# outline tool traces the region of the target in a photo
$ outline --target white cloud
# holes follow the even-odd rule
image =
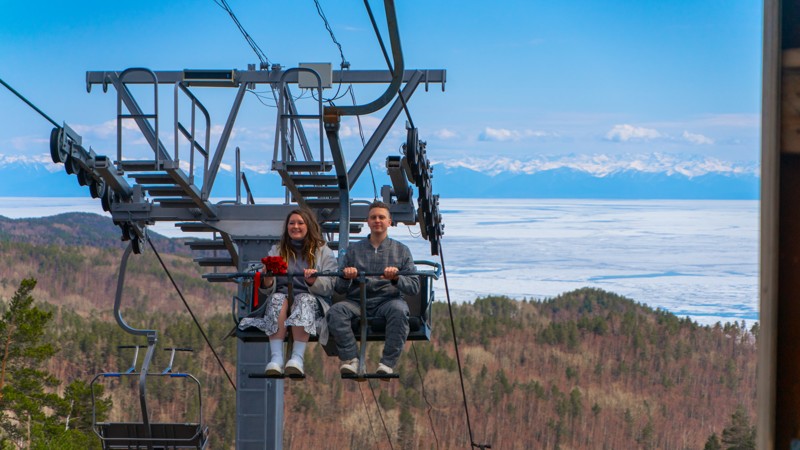
[[[49,138],[46,139],[41,137],[19,136],[21,137],[15,137],[10,140],[11,147],[15,150],[21,151],[34,150],[40,150],[44,146],[49,149]]]
[[[691,133],[685,130],[682,135],[683,139],[691,143],[699,145],[709,145],[714,144],[714,140],[705,136],[701,134]]]
[[[487,127],[479,134],[478,138],[480,141],[499,142],[517,141],[534,138],[541,138],[553,136],[557,136],[556,134],[544,132],[545,131],[521,130],[497,129],[495,128]]]
[[[459,137],[457,133],[448,129],[441,129],[436,131],[435,130],[434,135],[438,138],[444,140],[445,140],[451,139]]]
[[[347,138],[356,135],[358,135],[358,129],[347,125],[341,125],[339,130],[339,134],[340,138]]]
[[[618,142],[624,142],[636,140],[651,140],[665,137],[658,131],[650,128],[638,127],[628,124],[623,124],[621,125],[615,125],[606,135],[607,140]]]
[[[100,124],[88,125],[81,124],[71,125],[72,128],[80,135],[85,137],[92,136],[99,138],[109,138],[116,135],[117,125],[115,120],[110,120]],[[131,121],[123,121],[124,124]]]

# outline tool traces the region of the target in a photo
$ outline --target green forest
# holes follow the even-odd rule
[[[504,449],[605,449],[636,448],[703,449],[754,448],[755,376],[758,325],[738,322],[705,326],[603,290],[583,288],[541,301],[515,300],[498,295],[451,306],[441,301],[434,304],[432,341],[408,343],[400,361],[398,381],[357,383],[339,378],[338,362],[313,343],[306,350],[306,379],[285,381],[284,448],[388,448],[413,449],[470,448],[471,441]],[[101,448],[92,428],[93,421],[141,421],[135,384],[119,380],[95,382],[95,415],[93,419],[90,383],[98,373],[124,371],[132,365],[133,351],[118,346],[146,343],[122,331],[112,318],[113,296],[122,244],[71,243],[67,235],[59,245],[26,241],[25,233],[37,227],[60,226],[58,216],[49,223],[33,225],[0,218],[0,338],[3,346],[0,368],[0,448],[73,449]],[[158,330],[158,347],[150,373],[159,373],[168,365],[171,346],[195,348],[175,356],[174,370],[194,374],[202,385],[202,412],[192,384],[157,376],[148,386],[153,421],[196,421],[201,413],[210,430],[210,449],[233,448],[235,425],[235,392],[152,254],[132,258],[123,314],[130,325]],[[230,314],[232,286],[207,283],[180,243],[163,239],[158,247],[229,374],[235,375],[235,338],[224,339],[234,324]],[[378,363],[380,344],[368,346],[368,364]],[[92,226],[93,217],[79,217],[82,226]]]

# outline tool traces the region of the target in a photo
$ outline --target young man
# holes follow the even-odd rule
[[[400,356],[409,331],[408,318],[410,309],[401,294],[413,295],[419,292],[420,284],[417,276],[398,275],[398,272],[410,272],[416,270],[410,250],[403,244],[388,237],[388,229],[392,222],[388,205],[375,200],[370,206],[368,220],[370,231],[368,238],[349,244],[342,266],[343,277],[338,279],[334,287],[337,293],[347,293],[346,301],[336,303],[331,307],[327,316],[329,332],[336,342],[339,357],[343,363],[340,368],[341,374],[357,374],[358,362],[356,341],[351,326],[352,320],[360,316],[360,282],[357,278],[359,272],[382,273],[381,277],[370,277],[366,278],[367,315],[371,317],[383,317],[386,321],[386,337],[382,357],[377,369],[378,374],[392,374]]]

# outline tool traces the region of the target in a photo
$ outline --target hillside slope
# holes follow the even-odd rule
[[[109,313],[113,306],[119,268],[122,254],[127,242],[122,242],[120,230],[109,218],[89,213],[69,213],[44,218],[10,219],[0,216],[0,295],[9,298],[22,278],[31,277],[38,279],[38,298],[46,302],[63,305],[84,315],[97,311]],[[195,306],[203,315],[229,311],[235,286],[208,283],[200,277],[205,271],[192,261],[192,256],[181,239],[169,239],[155,233],[148,233],[150,238],[190,304]],[[128,308],[174,312],[185,308],[155,255],[148,245],[142,255],[132,255],[129,261],[125,288],[123,292],[124,306]]]
[[[756,328],[739,323],[706,327],[605,291],[583,288],[543,302],[514,301],[499,295],[452,307],[474,442],[504,449],[551,448],[629,448],[700,449],[712,433],[719,435],[740,404],[751,417],[755,408]],[[286,381],[284,448],[390,448],[417,449],[470,447],[449,312],[445,304],[435,303],[433,341],[407,345],[399,366],[400,381],[356,383],[338,378],[338,362],[312,343],[306,353],[306,381]],[[40,281],[34,296],[56,312],[50,339],[59,343],[60,353],[47,367],[62,380],[89,379],[99,371],[124,369],[131,361],[116,350],[116,345],[136,343],[113,323],[111,311],[121,248],[113,225],[105,235],[102,223],[79,217],[98,234],[87,242],[68,232],[42,244],[25,242],[29,230],[73,230],[72,217],[54,216],[37,223],[0,219],[0,298],[5,303],[23,276],[34,276]],[[204,409],[212,431],[212,448],[232,448],[234,393],[151,252],[132,258],[125,298],[130,323],[159,329],[159,346],[193,346],[199,352],[181,357],[177,367],[197,375],[203,384]],[[200,271],[188,255],[161,252],[228,369],[235,378],[235,341],[222,339],[231,326],[230,310],[231,286],[220,286],[200,280]],[[115,397],[114,419],[136,410],[135,401]],[[380,344],[368,346],[368,366],[373,370],[379,359]],[[155,413],[171,415],[186,410],[168,404]],[[161,351],[154,367],[161,368],[165,361]],[[112,238],[108,247],[96,243]]]

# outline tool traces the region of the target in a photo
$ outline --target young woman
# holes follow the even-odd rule
[[[317,335],[326,324],[324,316],[330,305],[330,297],[334,280],[330,277],[315,277],[316,272],[337,270],[337,261],[323,239],[320,227],[312,213],[304,209],[297,209],[290,212],[286,219],[280,242],[269,250],[268,256],[281,256],[288,264],[288,274],[299,274],[295,277],[262,275],[260,290],[261,298],[267,298],[266,305],[263,316],[243,318],[238,326],[242,329],[255,327],[265,332],[269,337],[271,356],[265,371],[267,375],[279,376],[285,372],[288,375],[304,375],[303,363],[304,351],[310,335]],[[290,359],[284,364],[284,341],[287,326],[292,326],[293,347]],[[287,318],[289,282],[292,284],[293,301],[291,312]]]

